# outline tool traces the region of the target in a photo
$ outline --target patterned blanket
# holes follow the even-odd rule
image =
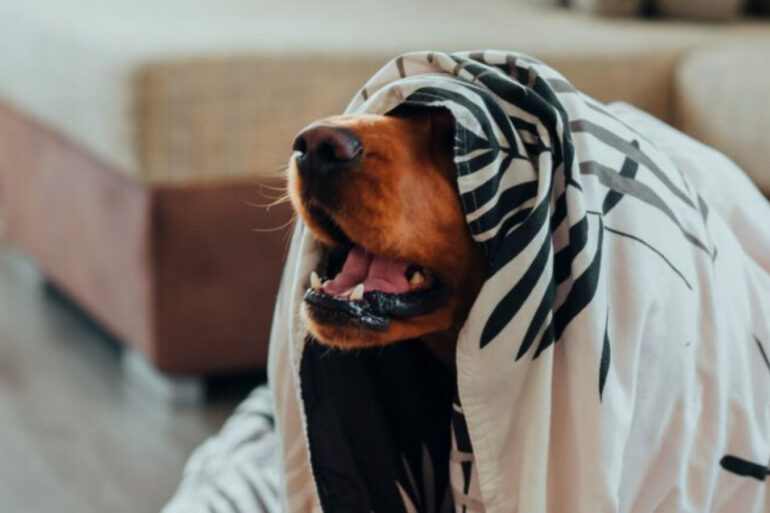
[[[385,113],[404,103],[447,108],[456,119],[455,156],[458,186],[468,225],[488,264],[488,277],[458,339],[456,376],[446,376],[422,354],[419,344],[404,344],[382,351],[351,354],[326,351],[308,337],[296,311],[320,251],[301,224],[295,230],[273,327],[270,373],[276,429],[252,430],[251,439],[280,448],[281,458],[241,457],[240,477],[217,478],[192,464],[185,483],[167,511],[277,511],[276,482],[281,482],[282,508],[287,511],[464,512],[770,512],[770,207],[739,170],[725,158],[633,108],[621,105],[607,107],[575,90],[563,76],[535,59],[516,53],[487,51],[452,54],[420,52],[398,57],[385,66],[356,95],[347,112]],[[425,387],[426,376],[442,387]],[[270,501],[256,496],[270,489]]]

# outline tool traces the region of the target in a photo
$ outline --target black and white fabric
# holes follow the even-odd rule
[[[362,88],[346,111],[350,113],[386,113],[402,104],[447,108],[456,119],[455,156],[458,189],[470,231],[486,257],[489,275],[458,339],[456,376],[447,376],[417,344],[408,342],[387,350],[349,354],[325,350],[310,338],[297,312],[311,272],[319,264],[320,250],[301,223],[295,230],[274,321],[269,373],[281,443],[284,510],[292,512],[328,511],[431,512],[453,508],[458,512],[769,512],[770,501],[770,207],[737,167],[720,155],[629,106],[605,106],[575,90],[563,76],[535,59],[513,52],[487,51],[451,54],[423,52],[404,55],[391,61]]]
[[[272,396],[269,387],[259,387],[238,408],[224,426],[219,434],[207,441],[197,449],[185,467],[182,482],[173,499],[164,509],[162,513],[270,513],[282,511],[282,504],[280,460],[280,446],[274,424]]]

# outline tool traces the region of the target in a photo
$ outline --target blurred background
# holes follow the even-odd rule
[[[556,67],[579,88],[601,100],[630,102],[723,152],[739,163],[766,194],[770,187],[770,0],[589,0],[427,0],[283,0],[0,0],[0,441],[0,513],[142,513],[159,511],[174,491],[190,451],[217,431],[238,402],[256,385],[264,381],[271,316],[287,241],[290,213],[286,204],[268,205],[281,194],[282,174],[293,135],[309,121],[340,112],[366,79],[395,54],[413,50],[461,50],[493,48],[526,52]]]

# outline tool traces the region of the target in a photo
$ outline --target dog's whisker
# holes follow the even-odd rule
[[[289,248],[291,241],[293,230],[286,230],[286,231],[283,237],[284,239],[284,255],[288,254]],[[291,218],[292,223],[296,224],[297,220],[297,216],[296,212],[292,211]]]
[[[263,192],[261,195],[264,198],[271,201],[267,205],[275,204],[279,203],[286,202],[290,199],[290,194],[286,191],[269,191],[272,193],[268,194]]]
[[[244,200],[244,204],[251,207],[264,209],[268,210],[273,207],[286,203],[290,202],[290,195],[286,194],[276,198],[267,198],[271,199],[270,203],[257,203],[246,200]]]
[[[260,183],[259,186],[260,188],[265,189],[277,191],[286,191],[286,186],[284,185],[281,186],[268,184],[266,183]]]
[[[264,171],[259,175],[268,178],[285,178],[288,170],[290,166],[287,164],[281,164],[275,168],[266,172]]]
[[[293,216],[285,222],[280,225],[276,227],[268,228],[252,228],[252,232],[263,233],[270,233],[279,231],[283,230],[289,226],[295,221],[294,216]]]

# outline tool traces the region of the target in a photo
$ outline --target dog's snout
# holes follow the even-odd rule
[[[313,124],[300,132],[296,137],[292,148],[297,154],[297,160],[303,175],[319,175],[344,168],[357,161],[363,150],[363,145],[353,132],[345,128],[319,124]]]

